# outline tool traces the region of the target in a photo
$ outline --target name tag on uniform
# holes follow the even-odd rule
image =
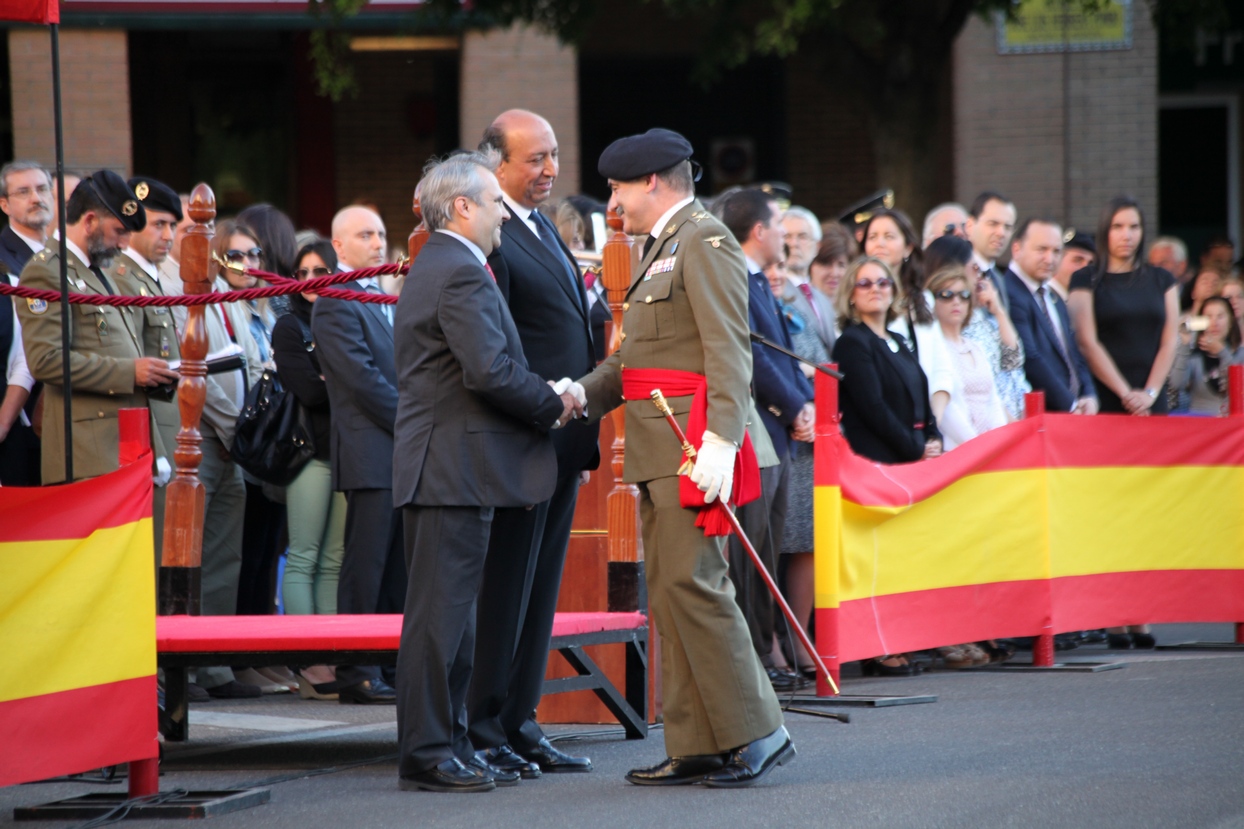
[[[653,262],[646,273],[645,278],[649,278],[655,275],[671,272],[674,268],[676,257],[670,257]]]

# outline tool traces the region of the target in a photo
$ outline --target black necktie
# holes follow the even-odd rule
[[[655,236],[649,235],[646,239],[643,246],[643,258],[646,258],[653,245],[656,240]]]
[[[103,286],[107,294],[114,296],[115,292],[109,282],[104,275],[102,270],[99,266],[92,264],[89,268],[98,278]]]
[[[531,216],[539,231],[537,236],[556,261],[562,263],[562,268],[566,276],[570,280],[572,289],[577,297],[576,272],[571,270],[571,267],[557,241],[554,237],[557,231],[550,221],[537,210],[533,210]]]
[[[1048,306],[1046,297],[1047,291],[1046,286],[1042,285],[1036,291],[1037,302],[1055,332],[1055,338],[1060,354],[1063,359],[1069,373],[1070,385],[1072,396],[1078,398],[1079,382],[1074,365],[1073,365],[1064,339],[1067,332],[1063,330],[1056,324]]]

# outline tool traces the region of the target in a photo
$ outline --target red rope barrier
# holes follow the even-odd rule
[[[275,284],[267,287],[221,292],[172,296],[131,296],[82,294],[70,292],[67,299],[70,304],[121,307],[149,307],[192,306],[251,300],[300,293],[315,293],[320,296],[377,304],[396,304],[397,296],[333,288],[332,285],[382,275],[405,274],[409,265],[384,265],[300,281],[263,271],[247,269],[245,273]],[[62,301],[62,292],[9,285],[5,280],[0,280],[0,294],[56,302]]]

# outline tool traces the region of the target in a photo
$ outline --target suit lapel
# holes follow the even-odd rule
[[[585,300],[575,295],[565,263],[554,260],[551,252],[519,217],[515,215],[502,226],[503,233],[507,238],[525,251],[548,271],[557,285],[575,304],[581,315],[586,315]]]

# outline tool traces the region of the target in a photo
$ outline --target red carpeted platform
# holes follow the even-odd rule
[[[160,653],[198,653],[233,652],[398,650],[403,616],[399,614],[370,615],[238,616],[162,616],[157,618],[157,648]],[[555,616],[553,637],[578,636],[599,632],[629,630],[647,627],[647,617],[640,612],[624,613],[597,612],[593,613],[559,613]]]
[[[193,668],[219,665],[237,667],[289,664],[394,665],[400,643],[402,616],[398,614],[371,615],[169,616],[157,617],[157,658],[165,674],[165,706],[161,713],[161,729],[169,740],[185,740],[188,736],[187,674]],[[592,690],[625,727],[628,738],[643,738],[647,731],[647,616],[638,612],[556,613],[551,643],[578,675],[545,681],[544,694]],[[621,644],[626,646],[625,688],[620,691],[584,650],[588,645]]]

